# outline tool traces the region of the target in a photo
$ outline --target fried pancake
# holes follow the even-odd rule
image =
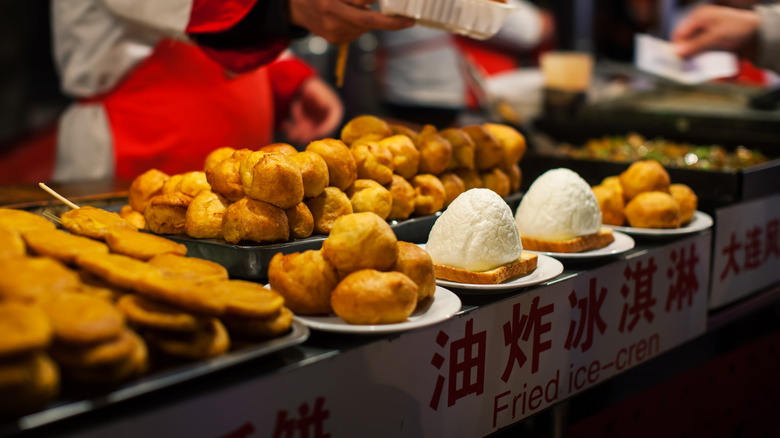
[[[193,332],[209,322],[209,317],[198,315],[167,303],[137,294],[127,294],[120,298],[116,305],[125,316],[129,322],[141,329],[147,329],[176,332]]]
[[[254,339],[266,339],[276,337],[288,332],[292,324],[293,318],[293,314],[287,307],[283,307],[275,314],[265,318],[249,318],[234,316],[226,316],[221,319],[231,337],[235,336]]]
[[[117,230],[112,232],[106,237],[106,241],[112,252],[135,258],[141,260],[148,260],[157,255],[162,254],[169,254],[184,255],[188,252],[186,246],[160,236],[147,233]]]
[[[117,338],[126,327],[124,317],[112,304],[102,299],[78,293],[60,293],[49,297],[38,304],[47,315],[51,323],[55,340],[59,342],[81,345],[98,343]]]
[[[115,385],[127,380],[145,373],[148,368],[148,352],[146,344],[143,339],[134,332],[129,331],[133,344],[133,349],[131,355],[126,359],[115,363],[104,365],[85,367],[63,367],[62,370],[64,375],[70,380],[84,384],[101,386],[108,385]]]
[[[49,294],[76,289],[81,286],[81,282],[77,274],[56,260],[42,257],[16,257],[4,260],[0,264],[0,299],[34,302]]]
[[[104,280],[117,287],[125,289],[134,289],[142,277],[157,276],[163,276],[158,268],[142,261],[126,256],[118,254],[96,255],[98,254],[86,254],[77,258],[76,263],[82,269]]]
[[[129,189],[128,198],[129,203],[135,211],[143,213],[148,200],[155,196],[160,194],[165,183],[169,179],[169,175],[157,169],[150,169],[134,179]]]
[[[37,411],[55,399],[59,392],[60,382],[60,375],[56,364],[43,352],[13,360],[0,363],[0,412],[7,414],[16,415]]]
[[[43,217],[26,211],[6,208],[0,208],[0,226],[16,230],[21,233],[29,231],[44,230],[51,230],[56,228],[56,225]]]
[[[69,231],[74,234],[100,240],[105,240],[105,237],[113,230],[121,229],[133,231],[137,231],[137,228],[117,214],[89,206],[85,206],[78,209],[74,209],[64,213],[61,217],[62,226]]]
[[[37,307],[14,302],[5,301],[0,303],[0,342],[0,358],[28,353],[29,352],[46,348],[52,339],[52,328],[47,316],[42,310]]]
[[[58,364],[68,367],[95,367],[106,366],[129,360],[133,353],[136,346],[136,342],[133,338],[133,332],[129,329],[125,329],[120,335],[112,339],[94,344],[82,345],[75,345],[59,342],[53,344],[48,351],[51,356]]]
[[[21,236],[20,232],[12,228],[4,226],[0,226],[0,260],[10,257],[15,257],[24,256],[26,253],[26,246],[24,241]]]
[[[203,359],[220,355],[228,351],[230,344],[229,334],[218,318],[211,318],[208,324],[194,332],[182,335],[174,335],[164,332],[150,331],[146,335],[150,345],[165,354],[183,359]]]
[[[227,280],[229,276],[227,269],[217,263],[207,260],[194,257],[186,257],[174,254],[160,254],[150,259],[147,263],[160,269],[164,276],[176,277],[199,282]]]
[[[209,285],[210,290],[223,298],[225,305],[225,314],[242,317],[255,318],[261,318],[268,317],[278,312],[280,308],[284,305],[284,298],[278,292],[266,288],[259,284],[247,281],[237,280],[216,282]]]
[[[110,301],[115,302],[119,297],[128,292],[128,289],[117,287],[101,277],[82,269],[77,269],[76,272],[81,280],[82,284],[78,289],[78,292],[101,297]]]
[[[213,283],[201,283],[174,277],[167,277],[163,275],[147,275],[140,278],[136,283],[135,290],[142,295],[174,305],[193,312],[216,316],[224,314],[226,306],[224,298],[221,294],[213,293]]]
[[[109,250],[108,246],[102,242],[96,240],[55,229],[23,233],[23,237],[29,248],[38,255],[51,257],[67,264],[73,264],[78,256],[82,254],[89,253],[107,254]]]

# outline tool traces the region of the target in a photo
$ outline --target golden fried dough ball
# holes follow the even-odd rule
[[[242,184],[246,196],[252,199],[269,203],[283,209],[294,207],[302,201],[304,196],[304,190],[302,174],[295,160],[286,155],[276,152],[269,153],[261,152],[256,152],[246,156],[242,161],[240,169]]]
[[[418,172],[438,175],[442,173],[447,169],[451,162],[453,153],[452,146],[446,138],[439,134],[434,125],[425,125],[417,138],[416,143],[417,148],[420,152],[420,163]]]
[[[186,246],[163,237],[152,234],[135,231],[119,230],[114,230],[106,238],[106,242],[113,253],[125,255],[134,258],[145,261],[159,254],[175,254],[184,256],[187,252]]]
[[[300,202],[297,206],[284,210],[287,217],[290,230],[290,239],[298,239],[308,237],[313,233],[314,227],[314,219],[311,212],[304,202]]]
[[[671,195],[679,205],[680,213],[680,222],[682,226],[690,222],[698,206],[698,198],[694,191],[688,186],[684,184],[670,184],[669,189]]]
[[[625,218],[624,211],[625,207],[623,198],[621,194],[610,187],[602,185],[591,187],[598,202],[602,215],[602,224],[621,226],[625,223]]]
[[[149,265],[159,268],[163,275],[171,277],[177,277],[202,282],[227,280],[229,276],[226,268],[219,264],[211,261],[195,257],[184,257],[186,256],[170,253],[164,253],[156,255],[147,261]]]
[[[223,236],[226,241],[235,244],[242,240],[248,240],[261,243],[266,242],[288,241],[290,232],[287,216],[283,209],[268,203],[248,198],[244,198],[229,206],[225,212],[223,219]]]
[[[183,181],[184,175],[182,174],[174,174],[169,177],[165,182],[162,189],[160,194],[169,194],[174,193],[181,192],[184,193],[180,190],[182,179]]]
[[[145,219],[142,213],[133,209],[131,205],[127,204],[120,209],[119,216],[131,223],[135,227],[138,229],[146,229],[146,224]]]
[[[65,264],[73,264],[79,255],[93,252],[103,254],[109,253],[109,248],[105,243],[81,236],[68,233],[64,231],[55,229],[55,230],[28,232],[22,235],[29,249],[39,255],[53,258]],[[136,231],[126,231],[134,233]]]
[[[393,156],[388,147],[377,142],[354,143],[350,148],[357,167],[357,177],[361,179],[369,179],[374,180],[382,184],[386,184],[390,182],[392,178],[394,166],[393,161]]]
[[[385,220],[390,213],[393,203],[393,197],[390,191],[376,181],[369,179],[359,179],[345,192],[351,201],[354,213],[363,212],[373,212]]]
[[[439,179],[442,183],[445,189],[446,199],[445,197],[444,207],[446,207],[459,195],[465,191],[465,182],[453,172],[447,172],[439,176]]]
[[[329,173],[328,166],[324,159],[317,153],[310,151],[303,151],[291,156],[291,157],[298,165],[301,170],[304,188],[304,197],[308,198],[320,195],[329,184]]]
[[[241,181],[240,170],[240,166],[243,156],[246,156],[250,151],[244,148],[240,154],[238,151],[231,156],[219,162],[210,170],[206,170],[207,180],[212,187],[212,191],[221,195],[233,203],[245,196]]]
[[[404,125],[396,124],[389,124],[392,134],[390,135],[405,135],[413,141],[417,139],[416,138],[420,133],[410,127]]]
[[[313,215],[314,223],[314,234],[329,234],[334,221],[340,217],[346,215],[353,213],[352,205],[350,200],[342,190],[336,187],[326,187],[321,195],[307,199],[306,198],[305,203]]]
[[[495,136],[488,131],[485,127],[478,125],[471,125],[462,128],[472,139],[475,143],[475,168],[479,171],[487,170],[499,164],[504,158],[504,149]]]
[[[522,173],[519,164],[515,163],[506,169],[504,169],[510,181],[510,193],[514,193],[520,190],[522,182]]]
[[[210,170],[213,171],[217,164],[223,160],[231,157],[235,153],[236,149],[229,147],[222,147],[214,150],[209,153],[206,157],[204,161],[204,173],[208,174]]]
[[[134,231],[138,231],[132,224],[115,213],[89,206],[85,206],[78,209],[74,209],[64,213],[61,217],[62,226],[69,231],[75,234],[100,240],[104,240],[107,235],[112,231],[118,229],[124,229]],[[152,197],[147,205],[154,199]]]
[[[58,293],[77,289],[82,285],[79,276],[60,262],[50,258],[42,257],[16,257],[3,260],[0,264],[0,301],[6,300],[28,302],[34,302],[51,293]]]
[[[291,145],[286,143],[274,143],[262,147],[258,150],[265,152],[276,152],[281,153],[288,156],[292,156],[298,153],[297,149]]]
[[[329,236],[323,243],[322,248],[323,257],[336,267],[340,274],[346,274],[361,269],[389,270],[396,262],[398,249],[396,236],[387,222],[375,214],[368,212],[363,212],[340,217],[334,223]]]
[[[180,192],[193,197],[202,191],[210,191],[211,187],[207,179],[205,172],[201,171],[193,171],[173,176],[164,184],[162,193],[164,194],[176,192]]]
[[[49,345],[52,337],[52,328],[47,316],[39,307],[11,301],[1,301],[0,306],[0,333],[4,333],[0,340],[0,357],[4,358],[43,349]]]
[[[268,275],[271,288],[281,294],[285,300],[285,305],[296,314],[303,315],[326,315],[331,313],[330,294],[339,282],[339,276],[334,266],[324,258],[320,250],[308,250],[289,254],[276,253],[273,257],[268,267]]]
[[[149,199],[157,195],[161,194],[163,186],[170,177],[169,175],[157,169],[151,169],[136,177],[132,182],[128,193],[129,203],[135,211],[143,213],[145,206]]]
[[[415,214],[419,216],[432,214],[442,209],[447,196],[445,188],[441,181],[436,176],[429,174],[419,174],[412,179],[411,183],[415,190]]]
[[[483,182],[479,172],[473,169],[456,169],[455,172],[457,176],[461,178],[464,183],[467,191],[473,188],[484,188]]]
[[[667,172],[660,163],[654,160],[645,160],[632,163],[627,170],[620,174],[620,182],[623,189],[623,195],[626,200],[629,200],[641,193],[647,191],[652,191],[669,192],[670,178]]]
[[[365,269],[351,273],[340,282],[331,295],[331,304],[335,314],[349,323],[365,325],[399,323],[405,321],[413,312],[417,305],[418,287],[410,278],[399,272],[382,272],[371,269]]]
[[[630,200],[626,206],[625,211],[625,216],[630,226],[640,228],[678,228],[680,225],[680,215],[679,206],[672,196],[667,193],[654,191],[640,193]]]
[[[342,141],[335,139],[324,139],[311,142],[305,150],[316,153],[324,159],[327,165],[329,173],[329,184],[343,190],[350,186],[357,178],[357,167],[353,156],[348,147]]]
[[[392,131],[389,125],[385,121],[373,116],[367,115],[363,115],[354,118],[347,123],[342,129],[341,134],[341,140],[348,145],[350,145],[357,140],[370,135],[373,139],[378,140],[391,135]]]
[[[408,218],[414,211],[414,202],[416,195],[413,187],[406,179],[399,175],[394,174],[392,181],[387,187],[393,198],[391,210],[386,220],[403,220]]]
[[[420,152],[411,138],[404,135],[395,135],[382,139],[379,143],[388,148],[393,156],[393,165],[395,173],[402,176],[407,179],[411,178],[418,173],[420,162]]]
[[[222,222],[224,214],[229,204],[226,198],[218,194],[211,191],[203,191],[193,198],[185,214],[185,234],[194,238],[222,238]]]
[[[0,260],[10,257],[15,257],[24,256],[26,253],[26,245],[20,233],[16,229],[0,226]]]
[[[399,251],[396,263],[392,270],[406,274],[418,287],[418,294],[417,301],[420,302],[433,296],[436,288],[434,266],[430,254],[415,244],[403,241],[398,241],[398,247]]]
[[[475,169],[474,158],[476,145],[469,135],[461,129],[457,128],[450,128],[440,131],[440,135],[449,141],[453,149],[453,154],[452,159],[448,167],[448,170],[459,168]]]
[[[623,192],[623,188],[619,176],[610,176],[603,179],[600,185],[611,189],[617,192],[625,199]]]
[[[500,164],[504,167],[517,163],[522,159],[527,147],[525,137],[514,128],[508,125],[492,123],[484,123],[484,128],[494,136],[502,147],[504,152],[504,157]]]
[[[174,193],[156,196],[150,199],[144,212],[145,221],[148,229],[155,234],[184,234],[186,223],[186,213],[193,198],[181,192]]]
[[[492,190],[503,197],[508,196],[511,192],[511,183],[508,175],[498,167],[495,167],[488,171],[481,172],[480,174],[484,187]]]

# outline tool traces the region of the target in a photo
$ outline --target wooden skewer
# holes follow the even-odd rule
[[[43,183],[39,183],[39,187],[46,191],[54,197],[56,198],[73,209],[78,209],[80,207],[61,195]]]
[[[58,224],[61,224],[61,219],[56,215],[46,210],[45,209],[42,213],[43,216],[54,222]]]
[[[336,78],[336,84],[338,88],[342,87],[343,83],[344,74],[349,47],[349,43],[343,43],[339,45],[338,57],[337,58],[335,74]]]

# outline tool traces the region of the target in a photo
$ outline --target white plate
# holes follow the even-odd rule
[[[561,259],[574,260],[587,260],[611,256],[623,253],[634,248],[635,242],[631,236],[613,230],[614,241],[608,245],[602,248],[576,253],[545,252],[535,251],[530,251],[538,254],[542,254]]]
[[[665,237],[685,235],[705,230],[713,226],[713,218],[705,213],[700,211],[696,211],[691,221],[683,227],[671,229],[663,229],[641,228],[605,225],[611,229],[636,236],[651,237]]]
[[[427,326],[449,319],[461,309],[461,301],[455,293],[437,285],[433,297],[423,308],[418,308],[406,321],[401,323],[374,325],[351,325],[336,315],[324,316],[294,316],[295,320],[313,329],[330,332],[364,334],[384,334],[404,331]]]
[[[456,288],[462,290],[473,291],[483,293],[490,291],[506,291],[517,290],[526,287],[542,283],[556,277],[563,272],[564,267],[561,262],[551,257],[542,254],[538,254],[537,267],[531,274],[521,277],[509,280],[499,284],[484,284],[462,283],[440,279],[436,279],[436,283],[442,286]]]

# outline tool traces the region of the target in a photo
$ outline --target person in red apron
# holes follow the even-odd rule
[[[343,109],[337,95],[307,66],[284,51],[292,38],[305,35],[307,30],[294,24],[311,25],[283,0],[59,0],[52,3],[54,55],[64,93],[78,99],[60,117],[53,181],[66,181],[111,178],[129,180],[153,167],[172,174],[202,169],[205,156],[214,149],[225,146],[256,149],[271,142],[276,128],[287,132],[289,140],[301,143],[330,134],[340,123]],[[366,15],[374,20],[367,25],[391,29],[410,25],[405,21],[353,7],[320,22],[347,23],[338,31],[319,30],[329,41],[341,42],[365,32],[365,24],[348,24],[347,20],[359,20]],[[291,0],[291,4],[316,3],[309,0]]]

